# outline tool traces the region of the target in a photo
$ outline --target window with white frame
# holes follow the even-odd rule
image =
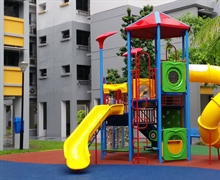
[[[77,38],[76,36],[77,44],[78,45],[89,46],[89,42],[90,32],[89,31],[77,30],[76,34]]]
[[[47,43],[47,37],[45,36],[41,36],[40,38],[39,36],[39,41],[40,45],[43,45]]]
[[[90,71],[91,67],[86,65],[77,65],[77,80],[90,80]]]
[[[43,69],[38,70],[40,71],[40,77],[42,78],[47,77],[47,69],[45,68]]]
[[[46,11],[46,1],[45,3],[39,4],[39,14],[47,12]]]
[[[76,9],[79,10],[84,11],[88,11],[88,0],[76,0]]]
[[[62,76],[69,75],[70,75],[70,65],[63,65],[62,68]]]
[[[68,6],[69,4],[69,0],[61,0],[62,2],[60,5],[60,7]]]
[[[62,39],[69,39],[70,37],[70,30],[65,30],[61,32],[62,34]]]

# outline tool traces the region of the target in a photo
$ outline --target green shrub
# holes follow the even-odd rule
[[[84,119],[86,115],[86,111],[84,110],[79,110],[77,113],[77,124],[79,125],[83,119]]]

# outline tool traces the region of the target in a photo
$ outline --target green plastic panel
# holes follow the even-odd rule
[[[157,131],[155,130],[151,130],[149,133],[149,139],[152,141],[157,142],[157,136],[158,138]]]
[[[184,111],[180,108],[174,108],[176,109],[170,108],[165,107],[163,108],[162,109],[162,126],[164,129],[167,128],[174,128],[174,127],[176,128],[183,127],[184,115]]]
[[[163,130],[163,159],[166,161],[182,160],[187,158],[187,132],[185,128],[168,128]],[[178,153],[172,153],[168,147],[169,145],[172,146],[173,149],[180,149]],[[178,139],[182,143],[180,147],[180,143],[176,143],[176,144],[174,143],[170,145],[169,143],[177,141],[178,142]]]
[[[184,92],[186,91],[186,87],[185,70],[185,63],[183,62],[168,61],[164,61],[163,63],[162,61],[162,90],[165,92]]]

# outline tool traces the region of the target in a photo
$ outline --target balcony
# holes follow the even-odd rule
[[[21,96],[22,90],[22,73],[19,67],[4,67],[4,96]]]
[[[7,46],[23,47],[24,45],[24,20],[20,18],[17,18],[8,16],[4,16],[4,45]]]

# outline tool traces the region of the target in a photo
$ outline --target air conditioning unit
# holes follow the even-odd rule
[[[30,87],[30,96],[36,96],[37,94],[37,88],[35,87]]]

